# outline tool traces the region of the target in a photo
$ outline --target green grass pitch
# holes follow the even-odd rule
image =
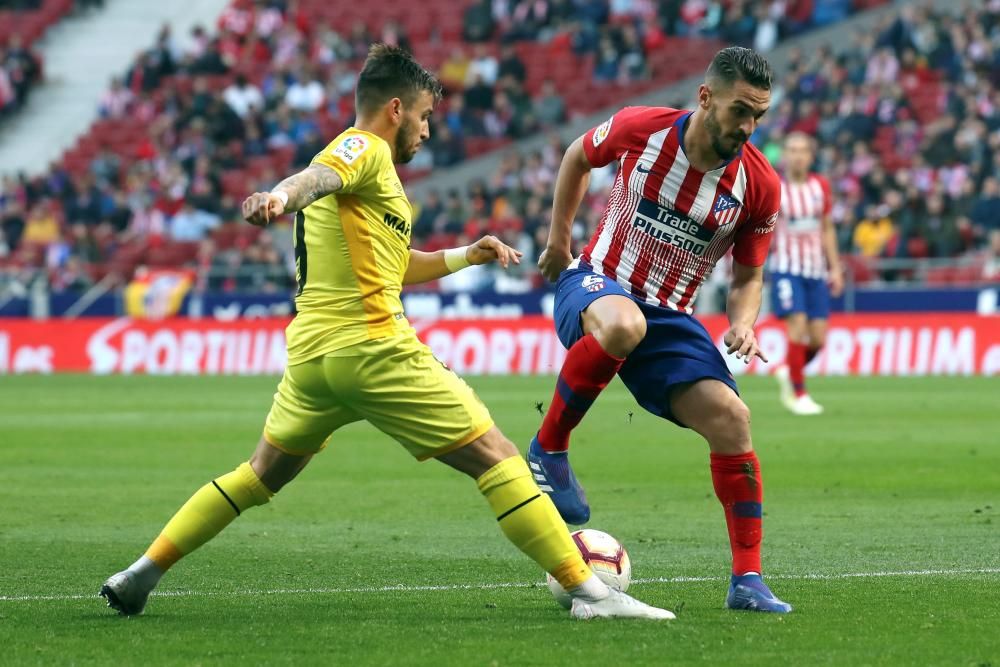
[[[828,412],[819,418],[795,418],[783,412],[766,377],[743,380],[765,479],[765,567],[774,591],[797,607],[787,618],[722,610],[729,556],[722,514],[711,488],[706,448],[698,437],[640,411],[618,382],[602,396],[574,437],[574,460],[594,509],[592,525],[623,540],[634,560],[637,597],[679,612],[674,622],[573,622],[552,600],[536,567],[505,542],[471,481],[433,462],[416,464],[401,448],[366,424],[351,425],[270,505],[246,513],[216,540],[172,570],[141,618],[117,618],[95,595],[104,577],[132,562],[191,491],[246,459],[257,438],[277,379],[58,376],[0,378],[0,664],[587,665],[591,664],[1000,665],[1000,405],[996,378],[816,379],[811,387]],[[549,400],[553,378],[473,378],[473,383],[508,436],[523,447],[541,420],[534,403]]]

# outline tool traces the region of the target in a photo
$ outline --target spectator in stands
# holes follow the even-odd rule
[[[120,77],[114,77],[111,82],[110,89],[103,94],[99,103],[99,115],[104,118],[121,118],[127,114],[135,97],[131,90],[125,87]]]
[[[77,259],[81,262],[88,264],[97,263],[104,259],[101,249],[95,238],[92,234],[90,228],[81,223],[77,223],[70,226],[70,249],[69,247],[70,256]]]
[[[486,45],[480,44],[475,47],[474,55],[469,64],[466,81],[467,85],[474,84],[478,81],[488,86],[493,86],[497,81],[499,73],[499,64]]]
[[[209,156],[205,155],[199,155],[195,158],[185,194],[185,199],[198,209],[217,213],[221,191],[220,179]]]
[[[323,86],[320,82],[316,70],[310,67],[300,69],[292,84],[288,87],[285,97],[285,102],[293,109],[304,112],[314,112],[322,106],[324,99],[325,91]]]
[[[22,202],[15,198],[11,198],[5,201],[0,213],[0,236],[4,241],[5,250],[2,254],[12,253],[19,247],[26,224],[24,209]]]
[[[524,84],[527,77],[527,69],[523,61],[518,55],[513,45],[507,44],[502,47],[501,56],[498,67],[498,78],[502,80],[505,79],[511,79],[515,81],[519,84]]]
[[[14,33],[10,37],[6,50],[0,50],[0,67],[4,70],[9,85],[13,91],[13,105],[17,107],[23,106],[27,99],[29,90],[40,78],[39,58],[24,46],[20,34]]]
[[[645,50],[638,32],[634,26],[630,24],[623,27],[621,33],[621,44],[618,49],[620,72],[620,82],[624,84],[645,79],[649,76],[647,64]]]
[[[436,133],[432,133],[428,147],[432,155],[433,165],[446,167],[455,165],[465,159],[464,146],[461,135],[454,132],[449,124],[443,124],[438,126]]]
[[[261,90],[255,85],[249,82],[245,74],[241,72],[236,75],[233,82],[223,91],[224,98],[229,107],[241,118],[246,118],[251,111],[259,111],[263,109],[264,99]]]
[[[221,92],[213,96],[204,114],[207,137],[216,145],[222,145],[234,140],[242,139],[244,135],[244,125],[241,120],[225,101]]]
[[[449,55],[442,63],[438,71],[439,79],[445,89],[451,92],[459,91],[463,90],[468,79],[468,74],[470,66],[470,59],[468,58],[464,49],[460,47],[456,47],[451,51]]]
[[[412,53],[412,45],[404,27],[398,20],[388,20],[383,25],[379,41],[388,45],[398,47],[408,52]]]
[[[927,134],[923,149],[923,155],[931,167],[941,167],[957,161],[958,153],[954,143],[957,132],[957,122],[955,117],[951,115],[944,115],[941,119],[927,127]]]
[[[983,181],[982,189],[971,210],[970,216],[973,224],[983,230],[989,230],[1000,229],[1000,181],[995,177],[990,176]]]
[[[521,0],[515,4],[511,13],[509,27],[503,36],[503,41],[532,40],[538,39],[542,32],[552,21],[552,8],[549,0]]]
[[[202,54],[185,65],[186,72],[193,75],[215,75],[224,74],[229,71],[229,66],[224,59],[221,51],[223,44],[219,38],[213,38],[209,42]]]
[[[534,103],[534,115],[542,126],[546,128],[553,128],[563,123],[566,118],[566,110],[564,101],[557,91],[554,83],[551,79],[547,79],[542,83],[541,93]]]
[[[608,37],[604,37],[599,41],[597,59],[594,66],[593,74],[593,78],[596,82],[609,83],[616,81],[619,75],[619,55],[612,40]]]
[[[28,214],[24,227],[21,242],[25,244],[44,246],[54,242],[60,237],[60,222],[54,203],[50,197],[44,197],[39,202]]]
[[[91,175],[87,174],[81,174],[74,181],[72,189],[64,198],[63,203],[66,219],[72,224],[81,223],[91,226],[96,225],[101,220],[103,211],[102,199],[105,195],[101,192]]]
[[[323,150],[327,143],[320,134],[318,128],[314,127],[309,127],[305,129],[300,141],[297,142],[292,163],[294,167],[304,167],[308,165],[315,156]]]
[[[121,158],[113,151],[109,145],[104,144],[96,157],[91,161],[90,170],[96,181],[101,186],[115,186],[119,181],[121,170]]]
[[[322,65],[328,65],[335,62],[348,59],[353,55],[349,43],[325,20],[320,22],[316,29],[314,42],[311,56],[313,61]]]
[[[879,257],[885,253],[888,243],[896,233],[896,229],[893,223],[886,214],[886,207],[873,204],[866,207],[865,216],[854,229],[853,242],[855,251],[865,257]]]
[[[116,188],[110,200],[110,204],[101,222],[95,230],[96,239],[109,241],[115,236],[122,233],[128,228],[131,216],[126,193],[123,189]]]
[[[258,2],[255,9],[254,26],[254,33],[263,38],[267,38],[276,33],[285,23],[285,19],[283,13],[283,7],[276,6],[265,2]]]
[[[463,36],[466,42],[485,42],[491,38],[495,29],[495,25],[490,0],[476,0],[467,7],[463,15]]]
[[[416,236],[425,238],[431,234],[442,230],[444,223],[444,204],[438,190],[432,190],[427,193],[423,203],[419,206],[419,212],[415,220],[414,228],[413,232]]]
[[[941,194],[934,194],[926,200],[924,215],[919,217],[919,235],[928,241],[930,248],[930,255],[936,257],[948,257],[956,255],[961,248],[962,244],[956,218],[947,208],[944,198]]]
[[[286,24],[276,33],[271,41],[271,64],[278,68],[289,67],[296,63],[304,45],[304,36],[294,25]],[[364,34],[368,34],[366,29]]]
[[[187,46],[182,53],[182,60],[187,61],[192,61],[201,57],[208,50],[211,40],[203,25],[197,24],[191,30]]]
[[[485,82],[481,77],[476,77],[464,92],[463,101],[464,106],[470,113],[481,116],[494,108],[494,88]]]
[[[347,41],[351,49],[351,60],[360,60],[365,57],[371,44],[375,41],[374,37],[371,33],[366,25],[363,21],[358,20],[353,24]]]
[[[217,227],[221,221],[219,217],[207,211],[196,209],[189,201],[184,201],[180,211],[171,218],[169,224],[169,232],[172,240],[189,242],[198,241],[206,237],[209,231]]]

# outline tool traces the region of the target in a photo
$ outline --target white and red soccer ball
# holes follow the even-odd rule
[[[631,582],[631,562],[626,550],[618,540],[604,532],[591,529],[584,529],[573,532],[571,537],[588,565],[601,580],[610,587],[621,592],[627,592]],[[547,575],[547,585],[558,603],[568,609],[571,605],[571,597],[551,575]]]

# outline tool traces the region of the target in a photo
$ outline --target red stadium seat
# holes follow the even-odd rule
[[[844,258],[845,263],[848,267],[855,283],[860,284],[866,284],[878,277],[866,257],[848,254]]]
[[[234,247],[241,230],[243,223],[231,222],[227,222],[214,229],[211,235],[215,242],[219,250],[225,250]]]

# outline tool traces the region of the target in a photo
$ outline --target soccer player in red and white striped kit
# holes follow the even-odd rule
[[[844,289],[835,229],[830,216],[832,205],[830,185],[823,176],[810,171],[815,157],[815,141],[810,135],[795,131],[786,137],[783,150],[782,204],[769,263],[772,311],[785,322],[788,342],[786,362],[773,373],[779,384],[781,402],[791,413],[799,415],[813,415],[823,413],[823,408],[807,393],[804,369],[825,344],[831,295],[837,298]]]
[[[792,607],[775,596],[761,579],[762,485],[760,466],[751,441],[749,411],[721,354],[702,325],[690,313],[700,286],[720,258],[733,248],[733,274],[727,304],[730,327],[723,338],[728,352],[748,363],[754,355],[766,362],[753,330],[762,300],[763,269],[780,204],[780,180],[766,159],[748,140],[770,104],[771,70],[765,59],[747,48],[729,47],[716,54],[701,85],[694,112],[660,107],[627,107],[573,142],[566,152],[557,178],[549,240],[538,264],[544,276],[557,282],[554,313],[558,336],[568,350],[551,405],[528,451],[528,463],[541,489],[548,493],[568,524],[589,521],[590,507],[568,461],[569,434],[606,385],[618,374],[639,404],[649,412],[699,433],[709,442],[712,483],[724,510],[732,553],[732,576],[726,599],[728,608],[787,613]],[[578,258],[571,256],[570,229],[587,186],[590,169],[617,162],[618,171],[606,210],[593,238]]]

